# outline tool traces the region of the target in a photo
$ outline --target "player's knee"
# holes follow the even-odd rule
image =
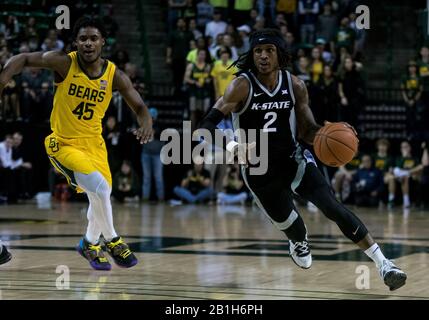
[[[96,171],[89,174],[75,173],[75,177],[78,184],[81,187],[88,193],[90,193],[100,198],[110,196],[110,188],[109,184],[101,173]]]
[[[96,189],[96,195],[100,198],[106,198],[110,197],[111,189],[108,183],[104,177],[102,177],[102,179]]]

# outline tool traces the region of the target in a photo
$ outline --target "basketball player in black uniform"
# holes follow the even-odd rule
[[[380,248],[374,241],[365,226],[356,215],[336,200],[329,186],[316,165],[312,154],[297,141],[300,140],[311,145],[320,126],[316,124],[309,106],[308,94],[304,82],[289,73],[285,68],[288,62],[288,56],[283,39],[277,30],[263,29],[252,34],[250,38],[250,50],[244,54],[234,63],[241,71],[238,76],[228,87],[223,97],[219,99],[198,127],[207,129],[214,134],[217,124],[227,115],[232,113],[234,129],[261,129],[268,134],[268,169],[264,175],[249,175],[252,165],[250,161],[242,167],[242,173],[247,186],[253,194],[257,204],[277,228],[285,233],[289,240],[289,249],[291,257],[298,266],[305,269],[310,268],[312,261],[305,224],[294,205],[292,195],[294,193],[315,204],[326,216],[337,224],[346,237],[358,245],[374,261],[385,284],[393,291],[404,285],[407,275],[383,255]],[[224,142],[227,150],[235,154],[241,150],[249,151],[254,145],[258,151],[258,140],[245,144],[239,135],[237,141]]]
[[[12,256],[8,251],[6,247],[6,246],[3,245],[1,239],[0,242],[0,265],[4,264],[10,260],[11,260]]]

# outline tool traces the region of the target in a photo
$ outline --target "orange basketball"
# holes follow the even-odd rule
[[[359,141],[354,131],[345,124],[336,122],[338,123],[330,123],[321,128],[316,134],[314,142],[314,150],[316,155],[320,160],[320,161],[326,165],[334,167],[338,167],[350,162],[358,151],[358,145]]]

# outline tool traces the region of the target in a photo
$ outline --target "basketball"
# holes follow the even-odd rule
[[[320,129],[316,134],[314,142],[314,150],[316,155],[320,160],[323,163],[328,166],[337,167],[341,166],[351,161],[355,155],[358,149],[358,145],[359,141],[353,129],[342,123],[329,123]]]

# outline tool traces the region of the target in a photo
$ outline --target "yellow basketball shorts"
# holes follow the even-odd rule
[[[89,174],[96,171],[100,172],[104,177],[111,187],[112,185],[112,181],[105,142],[102,136],[97,137],[69,139],[60,138],[53,133],[45,138],[45,148],[50,161],[56,170],[58,171],[66,177],[69,184],[80,193],[84,191],[80,188],[79,188],[74,177],[74,172],[78,172],[84,174]]]

